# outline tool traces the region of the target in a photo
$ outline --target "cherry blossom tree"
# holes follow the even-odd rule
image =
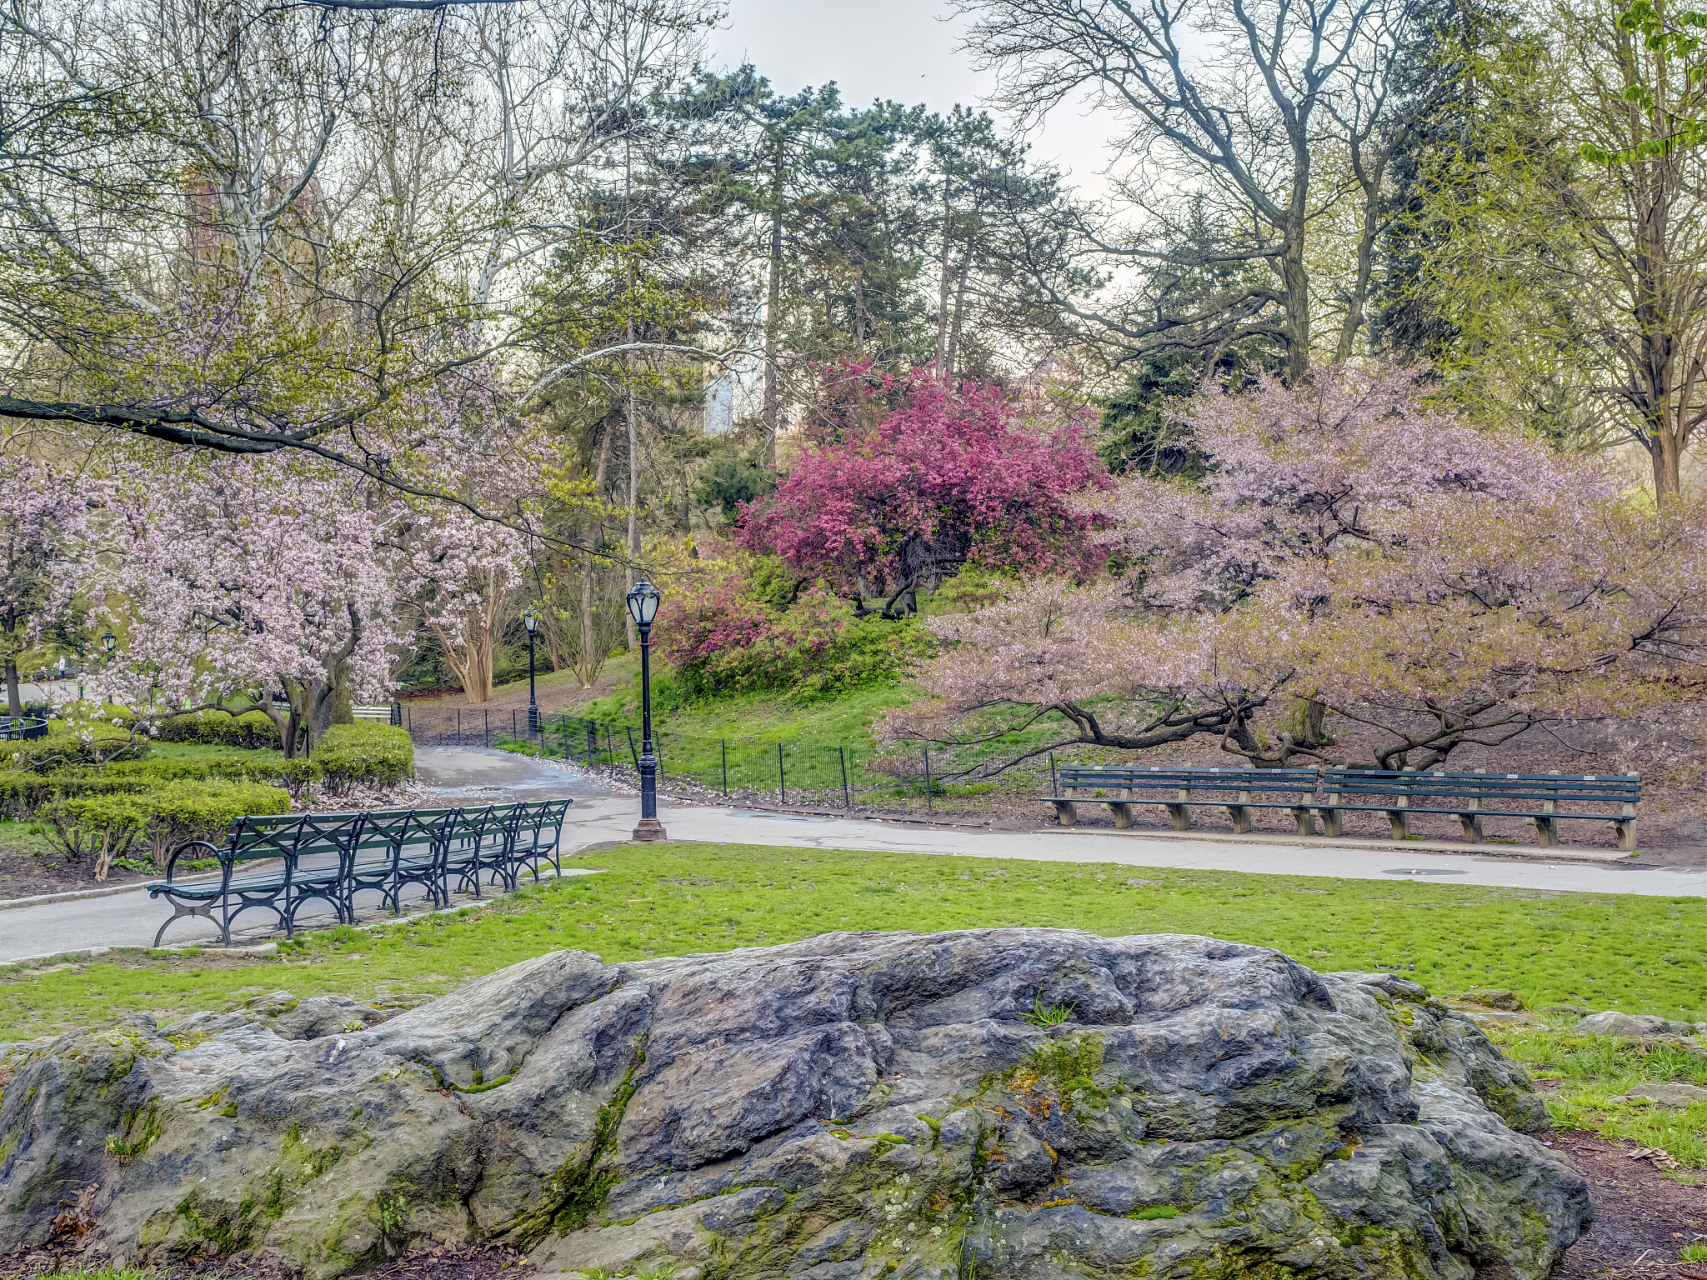
[[[389,490],[318,464],[203,456],[140,472],[115,500],[110,541],[117,550],[96,579],[105,592],[104,616],[124,637],[122,649],[91,691],[142,705],[152,683],[174,708],[263,712],[277,726],[285,756],[294,756],[329,724],[340,700],[385,696],[390,658],[405,641],[398,604],[423,578],[420,569],[388,540],[402,514]],[[287,706],[274,705],[273,691],[285,693]]]
[[[1261,765],[1285,765],[1295,756],[1387,768],[1439,766],[1467,742],[1495,746],[1536,725],[1575,716],[1627,714],[1694,681],[1707,639],[1707,513],[1699,505],[1654,513],[1627,501],[1595,466],[1521,437],[1483,433],[1424,406],[1403,371],[1337,369],[1293,389],[1265,379],[1244,396],[1208,390],[1179,408],[1210,465],[1203,485],[1132,478],[1107,505],[1118,524],[1125,577],[1084,591],[1036,583],[985,614],[935,624],[947,647],[921,679],[937,701],[889,717],[892,740],[960,741],[1056,715],[1068,728],[1060,740],[1138,748],[1215,732],[1225,749]],[[1366,758],[1336,747],[1309,709],[1365,726],[1375,741]],[[1265,743],[1253,725],[1263,707],[1297,705],[1305,721]]]
[[[868,377],[869,365],[848,364],[833,372],[829,411],[773,497],[748,505],[739,535],[746,548],[778,555],[804,579],[822,577],[861,606],[872,595],[885,599],[880,611],[890,618],[911,608],[915,591],[976,562],[1020,573],[1089,573],[1098,570],[1109,549],[1094,537],[1108,520],[1077,505],[1081,495],[1113,484],[1084,438],[1086,422],[1078,415],[1043,425],[1025,423],[996,387],[964,383],[955,389],[929,369],[915,369],[906,379]],[[848,411],[848,396],[896,405],[890,412],[860,414]]]
[[[8,712],[13,718],[21,715],[19,659],[46,629],[65,616],[77,593],[80,578],[68,568],[77,561],[91,530],[91,511],[105,499],[107,487],[101,482],[31,458],[20,452],[0,453],[0,652],[3,656]]]

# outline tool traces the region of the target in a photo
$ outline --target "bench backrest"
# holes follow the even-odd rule
[[[304,815],[289,814],[283,815],[245,816],[234,819],[224,848],[221,852],[221,861],[230,864],[279,858],[288,859],[294,856],[304,820]]]
[[[432,849],[443,843],[446,829],[460,810],[454,808],[376,811],[368,814],[357,848],[358,856],[368,859],[387,856],[400,856],[407,850]]]
[[[1063,787],[1107,787],[1162,790],[1282,792],[1315,793],[1319,772],[1315,769],[1207,769],[1115,766],[1071,766],[1059,769],[1059,781]]]
[[[1426,799],[1476,799],[1624,803],[1634,803],[1640,799],[1641,775],[1527,775],[1484,772],[1407,771],[1370,771],[1330,768],[1323,770],[1323,786],[1328,793],[1357,796],[1384,795]]]

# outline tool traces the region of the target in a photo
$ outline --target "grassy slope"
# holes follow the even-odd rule
[[[884,710],[906,703],[910,695],[906,687],[890,685],[858,690],[837,698],[802,703],[775,691],[730,694],[695,704],[661,709],[655,704],[655,718],[663,733],[701,739],[752,738],[773,743],[780,740],[820,746],[871,746],[870,722]],[[639,722],[639,691],[631,686],[590,704],[584,713],[591,718]]]

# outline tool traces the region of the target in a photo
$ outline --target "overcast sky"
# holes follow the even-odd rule
[[[911,105],[922,102],[935,111],[946,112],[956,103],[978,107],[993,88],[993,77],[973,71],[969,55],[957,51],[965,24],[939,0],[867,0],[857,5],[835,0],[729,0],[730,17],[712,39],[712,63],[728,68],[748,60],[784,94],[835,80],[846,103],[864,105],[879,97]],[[1073,173],[1073,184],[1096,191],[1106,129],[1098,115],[1063,109],[1050,119],[1042,132],[1031,139],[1035,158],[1056,162]]]

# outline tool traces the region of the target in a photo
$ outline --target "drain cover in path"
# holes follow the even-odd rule
[[[1443,876],[1468,874],[1463,870],[1422,868],[1398,868],[1384,870],[1383,874],[1398,876]]]

